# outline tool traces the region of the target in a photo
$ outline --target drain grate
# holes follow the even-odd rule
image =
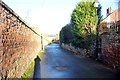
[[[56,66],[55,69],[61,71],[67,70],[68,69],[67,66]]]

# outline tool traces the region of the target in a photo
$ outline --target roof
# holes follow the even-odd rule
[[[117,9],[104,18],[101,22],[102,22],[107,19],[107,18],[112,16],[112,18],[114,14],[116,18],[114,19],[119,18],[115,21],[119,21],[120,19],[120,14],[119,16],[120,12],[120,8]],[[117,14],[117,15],[116,16],[116,14]]]

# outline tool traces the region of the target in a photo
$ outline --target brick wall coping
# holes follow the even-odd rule
[[[3,7],[7,10],[19,20],[28,28],[32,31],[39,36],[41,35],[39,34],[34,30],[30,27],[28,25],[20,16],[16,13],[7,5],[1,0],[0,1],[0,5]]]

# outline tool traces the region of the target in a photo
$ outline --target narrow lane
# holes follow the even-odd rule
[[[110,69],[103,65],[95,61],[88,58],[79,58],[73,55],[72,53],[61,48],[59,44],[50,44],[52,45],[48,45],[46,49],[45,55],[43,57],[41,61],[41,78],[114,78],[115,76],[114,72]]]

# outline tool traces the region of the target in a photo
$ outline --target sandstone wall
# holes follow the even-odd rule
[[[15,12],[4,3],[1,0],[0,2],[0,77],[3,78],[17,78],[21,77],[22,74],[28,66],[35,55],[40,51],[41,47],[40,40],[40,36],[25,23]]]
[[[111,67],[115,68],[120,70],[120,34],[115,32],[110,32],[108,33],[103,33],[101,37],[102,39],[102,47],[101,45],[102,50],[101,57],[102,55],[103,62]]]
[[[76,48],[70,44],[66,44],[62,43],[61,46],[63,48],[74,53],[75,56],[82,57],[89,57],[89,51],[85,49]]]
[[[101,35],[101,41],[102,39],[101,44],[101,52],[102,53],[98,54],[98,59],[103,61],[103,63],[112,68],[114,68],[120,70],[120,33],[119,31],[115,32],[109,31],[111,32],[106,32],[102,34]],[[90,46],[92,47],[88,50],[84,49],[76,48],[70,44],[66,44],[62,43],[61,46],[61,47],[65,49],[73,52],[76,56],[83,57],[92,57],[94,58],[95,47],[94,46]]]

